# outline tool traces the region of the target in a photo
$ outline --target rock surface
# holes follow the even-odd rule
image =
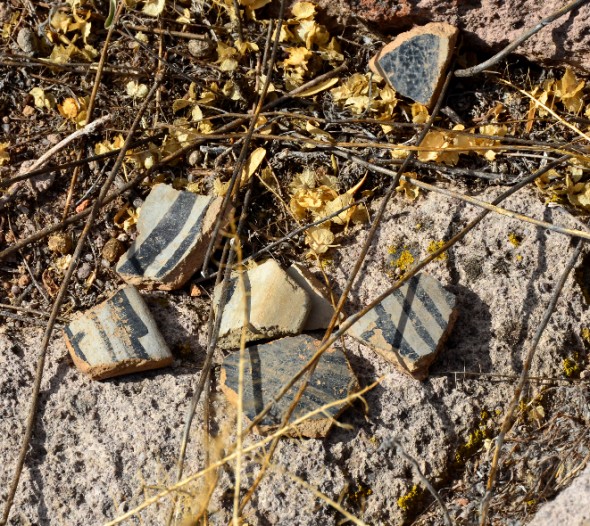
[[[311,301],[305,291],[293,281],[274,260],[270,259],[244,274],[244,284],[248,295],[246,303],[237,275],[230,280],[227,300],[222,316],[218,343],[219,347],[226,349],[234,349],[239,347],[244,317],[244,308],[246,304],[248,320],[246,332],[246,342],[269,339],[298,334],[302,331],[310,311]],[[218,307],[221,291],[221,284],[215,288],[214,298],[215,314],[218,315]]]
[[[211,236],[215,221],[220,213],[222,198],[213,198],[184,191],[178,191],[165,184],[157,184],[152,190],[142,206],[137,225],[138,236],[132,245],[119,261],[116,269],[123,279],[132,284],[139,285],[155,284],[162,290],[172,290],[181,287],[203,263],[204,255]]]
[[[246,417],[251,421],[314,355],[320,346],[321,341],[307,335],[283,338],[263,345],[254,346],[245,350],[243,411]],[[331,348],[324,352],[306,390],[291,417],[292,421],[325,405],[345,398],[357,388],[357,382],[342,351]],[[296,436],[300,434],[306,437],[317,438],[325,436],[333,425],[334,421],[345,408],[346,403],[326,409],[326,414],[320,413],[298,425],[297,430],[289,434]],[[226,357],[223,363],[220,382],[223,391],[234,406],[238,401],[239,352],[235,352]],[[280,425],[283,415],[288,409],[293,401],[302,382],[298,381],[287,393],[269,412],[256,428],[257,432],[264,433],[274,430]]]
[[[315,330],[327,328],[334,313],[334,309],[330,301],[328,289],[304,266],[298,263],[295,263],[287,269],[287,273],[307,294],[311,301],[311,309],[304,326],[302,330]]]
[[[470,0],[458,2],[442,2],[435,0],[402,0],[398,1],[368,0],[316,0],[324,13],[339,20],[341,24],[352,24],[359,20],[373,24],[386,33],[392,35],[429,22],[446,22],[458,27],[462,32],[466,49],[477,47],[488,52],[495,52],[504,47],[542,19],[564,6],[567,2],[560,0],[548,0],[542,3],[535,0]],[[567,64],[590,71],[590,33],[587,28],[590,17],[590,4],[586,4],[551,23],[517,49],[516,53],[532,60],[557,65]]]
[[[116,293],[108,300],[85,312],[69,324],[65,329],[66,343],[71,356],[76,366],[84,373],[94,380],[99,380],[137,372],[164,367],[170,364],[173,358],[146,305],[135,287],[127,286]]]
[[[457,28],[445,23],[431,23],[424,26],[418,26],[407,32],[401,34],[388,44],[371,60],[369,65],[373,72],[385,78],[392,87],[400,94],[426,106],[431,107],[437,99],[445,79],[445,74],[453,53],[458,34]]]
[[[374,307],[349,329],[348,333],[378,352],[386,359],[396,365],[401,371],[406,372],[418,379],[426,378],[428,368],[432,363],[446,340],[453,326],[456,315],[456,297],[444,289],[438,281],[426,274],[421,273],[416,275]]]

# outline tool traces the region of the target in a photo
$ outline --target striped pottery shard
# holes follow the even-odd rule
[[[273,260],[269,259],[262,264],[245,272],[241,276],[235,275],[230,279],[226,302],[221,314],[218,307],[223,287],[221,283],[215,287],[213,300],[215,316],[221,315],[218,342],[219,347],[225,349],[239,348],[244,322],[246,341],[250,342],[263,339],[270,339],[299,334],[303,329],[311,308],[311,300],[305,291]],[[238,282],[242,279],[243,283]]]
[[[420,26],[399,35],[390,43],[385,46],[369,63],[371,70],[382,77],[401,95],[407,97],[428,107],[432,107],[438,96],[444,82],[445,73],[451,59],[459,31],[456,27],[446,23],[429,23],[424,26]]]
[[[95,381],[126,374],[164,367],[170,364],[173,358],[146,305],[136,288],[132,286],[127,286],[114,294],[110,299],[80,315],[65,327],[66,344],[76,367]]]
[[[348,333],[377,352],[404,372],[418,379],[423,379],[427,376],[429,367],[446,341],[456,319],[456,297],[445,289],[437,280],[425,274],[418,274],[388,296],[348,329]]]
[[[251,421],[314,355],[322,343],[307,334],[294,337],[286,337],[269,343],[248,348],[244,351],[243,411],[245,416]],[[358,389],[358,383],[342,351],[330,347],[321,357],[306,389],[290,420],[293,421],[328,404],[343,400]],[[330,407],[299,424],[289,435],[316,438],[326,436],[335,420],[347,407],[347,403],[343,402]],[[255,429],[259,433],[263,434],[274,431],[280,425],[283,415],[291,405],[301,384],[300,380],[275,404]],[[230,402],[235,405],[238,399],[239,352],[234,352],[226,357],[222,365],[220,382],[222,390]]]
[[[116,270],[126,282],[136,285],[154,285],[163,290],[173,290],[181,287],[203,263],[206,249],[210,241],[215,222],[221,211],[222,198],[214,198],[185,191],[179,191],[165,184],[158,184],[153,188],[142,206],[137,224],[138,236],[128,250],[119,260]]]

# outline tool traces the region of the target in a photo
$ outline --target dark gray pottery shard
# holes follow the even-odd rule
[[[425,274],[418,274],[388,296],[348,329],[349,334],[373,349],[404,372],[418,379],[423,379],[427,376],[429,367],[446,341],[456,318],[456,297],[445,289],[437,280]]]
[[[146,305],[136,288],[128,285],[114,294],[110,299],[80,315],[65,327],[66,344],[76,366],[84,373],[96,380],[163,367],[170,364],[173,358]]]
[[[390,43],[383,48],[370,62],[371,69],[377,74],[385,78],[397,93],[430,107],[434,104],[444,81],[444,75],[453,52],[458,33],[458,29],[446,23],[431,23],[424,26],[417,27],[405,33],[400,34]]]
[[[215,221],[221,210],[222,199],[199,195],[185,191],[178,191],[166,184],[158,184],[153,188],[142,207],[137,225],[138,235],[131,247],[120,259],[116,269],[125,281],[137,285],[155,284],[159,289],[172,290],[181,287],[202,264],[206,248],[210,240]]]
[[[246,417],[251,421],[314,355],[320,346],[321,341],[307,335],[278,339],[270,343],[255,346],[245,349],[244,358],[243,410]],[[325,405],[345,398],[356,390],[358,385],[345,356],[340,350],[329,348],[321,357],[310,382],[292,416],[291,421]],[[346,404],[340,404],[330,408],[299,424],[296,430],[288,434],[317,438],[324,436],[328,433],[335,419],[346,408]],[[230,402],[235,405],[238,399],[239,351],[226,356],[222,366],[220,386]],[[278,427],[285,412],[290,406],[301,384],[299,380],[271,410],[256,428],[259,433],[270,432]]]

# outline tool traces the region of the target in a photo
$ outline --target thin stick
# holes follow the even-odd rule
[[[139,110],[124,144],[112,170],[92,208],[84,229],[80,235],[74,252],[53,305],[39,353],[33,389],[27,421],[25,434],[22,441],[16,468],[4,509],[3,516],[0,522],[1,526],[7,523],[22,471],[31,437],[33,432],[45,362],[50,339],[63,301],[77,262],[83,250],[85,241],[102,206],[102,202],[105,198],[111,185],[124,161],[125,154],[131,142],[132,137],[156,90],[162,81],[162,77],[158,77],[154,83],[144,102]],[[117,22],[116,17],[113,24]]]
[[[587,2],[589,0],[576,0],[556,11],[549,16],[542,20],[535,26],[528,30],[498,53],[486,61],[478,65],[473,67],[455,71],[455,76],[460,77],[468,77],[473,76],[494,65],[510,53],[529,38],[549,24],[569,12]]]
[[[533,341],[526,355],[519,381],[515,387],[513,396],[507,410],[499,433],[495,441],[495,449],[486,488],[486,492],[481,503],[481,509],[480,526],[486,526],[491,499],[493,494],[497,472],[499,467],[499,460],[505,437],[508,432],[511,428],[514,422],[514,414],[518,406],[522,392],[527,382],[527,379],[538,345],[552,315],[562,290],[569,275],[579,257],[584,245],[582,242],[578,242],[573,253],[568,261],[551,297],[541,321],[534,336]]]
[[[22,174],[18,175],[14,182],[0,199],[0,212],[5,205],[15,198],[22,187],[19,183],[23,180],[29,178],[30,174],[46,164],[53,155],[60,151],[73,141],[88,134],[93,133],[113,117],[110,115],[105,115],[99,119],[74,132],[66,137],[57,144],[51,148],[40,157]]]

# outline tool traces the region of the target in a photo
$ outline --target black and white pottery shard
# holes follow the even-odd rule
[[[253,346],[245,349],[244,360],[243,409],[245,416],[252,421],[256,416],[315,354],[322,342],[308,335],[299,336],[282,338],[266,344]],[[322,354],[311,380],[291,418],[292,421],[325,405],[342,400],[354,392],[358,386],[356,378],[352,372],[345,356],[340,350],[331,348]],[[289,434],[310,437],[324,437],[333,425],[334,421],[346,407],[346,402],[326,409],[301,423]],[[226,357],[222,365],[220,385],[231,404],[238,402],[239,352],[234,352]],[[280,425],[283,415],[290,406],[301,384],[300,380],[273,407],[256,428],[259,433],[271,432]]]
[[[403,371],[418,379],[426,378],[430,366],[445,342],[456,318],[456,297],[445,289],[437,280],[425,274],[418,274],[388,296],[380,303],[373,308],[349,329],[348,333],[376,351]]]
[[[181,287],[203,263],[206,248],[210,241],[215,222],[221,210],[222,198],[214,198],[185,191],[179,191],[165,184],[157,184],[152,190],[142,206],[137,224],[138,236],[127,252],[120,259],[116,269],[124,280],[135,285],[144,285],[153,284],[164,290],[172,290]]]
[[[442,23],[431,23],[424,26],[416,27],[409,31],[399,35],[390,43],[385,46],[370,62],[370,68],[377,74],[385,78],[392,87],[400,94],[429,107],[434,104],[443,85],[445,73],[453,53],[458,34],[458,29],[450,24]]]
[[[170,364],[173,358],[146,305],[136,288],[132,286],[126,286],[103,303],[87,311],[68,324],[65,329],[66,344],[76,366],[84,373],[96,380],[163,367]]]

